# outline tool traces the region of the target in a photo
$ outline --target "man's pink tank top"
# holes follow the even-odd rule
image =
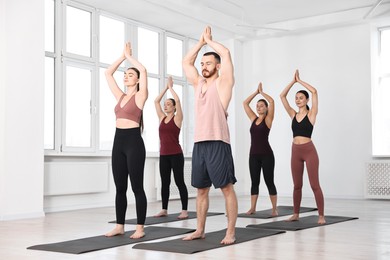
[[[211,141],[222,141],[226,143],[230,144],[230,136],[228,127],[227,122],[227,113],[224,109],[220,100],[215,80],[209,85],[207,91],[204,93],[202,93],[202,86],[206,83],[205,79],[201,79],[198,84],[195,90],[195,129],[194,142]]]

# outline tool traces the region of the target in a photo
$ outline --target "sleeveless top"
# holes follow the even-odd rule
[[[165,123],[166,116],[161,122],[159,127],[160,147],[160,155],[171,155],[178,154],[182,153],[182,151],[179,141],[180,128],[176,125],[174,121],[174,117],[167,123]]]
[[[222,141],[226,143],[230,144],[230,136],[227,121],[227,113],[224,109],[220,100],[216,85],[215,79],[208,87],[207,91],[204,93],[202,93],[202,86],[206,83],[206,79],[200,79],[197,86],[195,90],[195,127],[194,142],[211,141]]]
[[[115,110],[116,119],[121,118],[122,118],[134,121],[138,123],[140,123],[141,113],[142,115],[142,110],[137,107],[135,101],[135,95],[133,95],[127,103],[122,107],[121,106],[121,102],[126,94],[123,94],[115,107],[114,112]]]
[[[298,122],[295,115],[292,121],[292,125],[293,137],[300,136],[311,138],[311,137],[313,130],[313,126],[309,120],[307,113],[306,115],[302,120],[301,122]]]
[[[251,140],[250,155],[268,155],[273,154],[273,151],[269,143],[268,139],[270,131],[270,130],[266,124],[264,118],[262,121],[259,125],[256,125],[256,120],[259,118],[256,118],[252,123],[250,130],[251,136]]]

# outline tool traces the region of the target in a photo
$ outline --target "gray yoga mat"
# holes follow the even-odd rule
[[[248,218],[252,218],[265,219],[283,216],[292,215],[293,213],[293,207],[291,206],[278,206],[277,208],[278,214],[278,216],[272,216],[272,209],[269,209],[260,211],[256,211],[254,214],[248,215],[246,213],[242,213],[238,214],[238,217]],[[305,207],[300,207],[300,213],[312,212],[317,210],[317,208]]]
[[[130,239],[129,237],[134,231],[125,232],[125,234],[112,237],[106,237],[103,235],[92,237],[61,242],[57,243],[45,244],[37,245],[28,247],[27,249],[39,250],[56,252],[74,254],[79,254],[105,249],[110,248],[142,242],[157,239],[189,233],[194,231],[194,229],[179,228],[163,227],[145,227],[145,234],[146,234],[143,238],[137,239]]]
[[[176,218],[180,215],[180,213],[176,213],[170,214],[164,217],[157,217],[151,216],[146,218],[145,223],[145,225],[151,225],[165,223],[179,221],[196,218],[196,212],[190,211],[188,213],[188,218],[184,219],[180,219]],[[125,224],[131,224],[136,225],[137,223],[137,219],[127,219],[126,221],[125,219]],[[225,213],[208,212],[207,216],[211,216],[222,215]],[[116,221],[111,221],[108,223],[116,223]]]
[[[289,222],[284,220],[260,224],[253,224],[246,226],[253,228],[270,229],[279,230],[292,231],[296,231],[310,228],[319,227],[346,221],[358,219],[357,217],[332,216],[325,216],[326,222],[325,224],[317,224],[318,219],[318,215],[310,215],[312,216],[300,217],[298,221],[293,221]]]
[[[187,254],[191,254],[212,249],[229,246],[231,245],[223,245],[219,242],[225,237],[226,229],[223,230],[207,233],[204,239],[199,239],[188,241],[183,241],[182,238],[159,242],[144,243],[140,243],[133,246],[134,249],[141,249],[159,251],[178,253]],[[275,230],[271,230],[248,228],[236,228],[236,241],[232,245],[264,237],[285,233],[285,231]]]

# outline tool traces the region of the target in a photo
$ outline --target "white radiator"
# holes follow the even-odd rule
[[[186,184],[188,192],[188,197],[191,198],[196,197],[197,193],[197,189],[191,186],[191,174],[192,170],[191,161],[189,160],[185,160],[184,167],[184,180]],[[155,171],[157,195],[157,200],[161,200],[161,180],[159,168],[159,162],[156,162],[155,167]],[[171,176],[170,195],[170,199],[178,199],[180,198],[180,194],[174,180],[173,172],[171,172]]]
[[[365,191],[365,198],[384,199],[390,199],[390,161],[377,161],[375,162],[370,162],[366,163],[366,170]]]
[[[50,196],[57,195],[83,194],[88,193],[106,192],[108,191],[110,171],[110,164],[106,162],[46,162],[44,165],[44,195]]]

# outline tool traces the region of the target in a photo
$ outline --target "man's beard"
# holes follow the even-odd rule
[[[202,76],[205,78],[209,78],[213,76],[213,75],[217,73],[217,71],[218,70],[214,69],[210,71],[204,70],[202,72]]]

